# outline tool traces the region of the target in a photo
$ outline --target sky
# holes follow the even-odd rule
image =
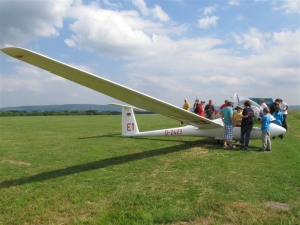
[[[108,0],[87,1],[83,0],[58,0],[54,1],[42,0],[0,0],[0,48],[12,46],[25,48],[84,70],[177,106],[182,107],[186,97],[192,105],[196,97],[207,102],[210,98],[215,105],[221,105],[225,99],[231,99],[235,93],[248,97],[283,98],[288,105],[300,105],[300,0],[205,0],[126,0],[122,1]],[[0,51],[0,107],[32,105],[89,104],[105,105],[111,103],[120,103],[119,101],[12,58]]]

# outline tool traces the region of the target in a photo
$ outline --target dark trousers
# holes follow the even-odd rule
[[[253,125],[245,125],[247,126],[242,126],[241,129],[241,145],[246,146],[244,147],[248,147],[249,142],[250,138],[251,130],[252,132]]]
[[[212,120],[212,114],[206,114],[206,118],[210,120]]]
[[[284,114],[283,115],[283,119],[282,128],[283,126],[286,130],[287,132],[288,128],[287,130],[286,116],[288,115]]]

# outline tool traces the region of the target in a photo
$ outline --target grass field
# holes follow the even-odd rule
[[[139,224],[172,224],[176,225],[207,224],[300,224],[300,110],[289,111],[288,120],[289,130],[284,139],[272,139],[272,151],[263,153],[256,152],[261,145],[261,140],[250,141],[250,151],[224,150],[213,139],[189,137],[171,137],[125,138],[121,137],[121,116],[76,116],[30,117],[12,117],[0,118],[0,224]],[[140,131],[178,126],[178,122],[159,115],[136,115]]]

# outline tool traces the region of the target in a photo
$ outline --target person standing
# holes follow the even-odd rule
[[[244,107],[245,106],[242,113],[241,132],[241,146],[240,148],[245,150],[249,150],[249,146],[248,148],[251,133],[253,126],[254,112],[252,108],[251,107],[251,102],[248,100],[247,99],[244,103]]]
[[[283,115],[283,119],[282,128],[283,126],[286,130],[287,131],[288,129],[286,121],[288,112],[287,111],[289,106],[288,105],[288,104],[283,101],[283,98],[279,98],[280,108]]]
[[[270,109],[270,113],[272,116],[275,111],[275,108],[276,104],[279,104],[279,99],[277,99],[271,104]]]
[[[221,105],[220,109],[221,111],[224,107],[228,106],[227,105],[228,100],[225,100],[224,104]]]
[[[264,115],[263,110],[264,108],[268,107],[266,104],[264,99],[262,99],[264,98],[260,99],[260,116],[262,117]]]
[[[235,127],[241,127],[242,115],[242,108],[239,106],[237,106],[236,109],[237,111],[233,114],[234,124],[235,122]]]
[[[190,111],[190,104],[187,99],[184,99],[183,109],[188,110],[186,111]],[[183,126],[183,121],[181,121],[180,126]]]
[[[200,100],[200,104],[198,106],[198,113],[201,117],[205,117],[203,106],[203,104],[206,102],[202,100],[201,102]]]
[[[206,105],[204,111],[205,109],[206,118],[212,120],[213,112],[214,114],[215,109],[212,103],[212,100],[209,100],[209,103]]]
[[[227,148],[234,149],[235,147],[236,146],[232,145],[233,133],[233,115],[232,104],[231,102],[227,102],[227,106],[220,111],[220,115],[222,120],[224,124],[223,137],[223,148]],[[228,147],[227,145],[228,142]]]
[[[270,130],[271,116],[270,116],[268,107],[264,107],[266,108],[263,108],[263,115],[260,121],[261,125],[262,135],[262,146],[259,151],[262,152],[267,151],[271,151],[271,147]]]
[[[275,118],[274,123],[280,126],[282,126],[283,121],[284,119],[283,114],[280,110],[280,108],[279,104],[276,104],[275,107],[275,112],[271,115]],[[282,139],[285,137],[282,134],[277,137],[280,137]],[[272,138],[275,139],[275,136]]]
[[[193,104],[193,109],[195,114],[198,114],[198,111],[199,101],[200,100],[196,99],[194,105]]]

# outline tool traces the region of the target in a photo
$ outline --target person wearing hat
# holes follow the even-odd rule
[[[236,111],[233,115],[234,122],[236,127],[241,127],[242,115],[242,107],[238,106],[234,109],[236,109]]]
[[[190,104],[187,99],[184,99],[184,103],[183,108],[184,109],[188,111],[190,111]],[[183,121],[181,121],[180,126],[183,126]]]
[[[203,100],[201,101],[200,102],[198,106],[198,113],[201,117],[205,117],[203,106],[203,104],[206,102]]]

